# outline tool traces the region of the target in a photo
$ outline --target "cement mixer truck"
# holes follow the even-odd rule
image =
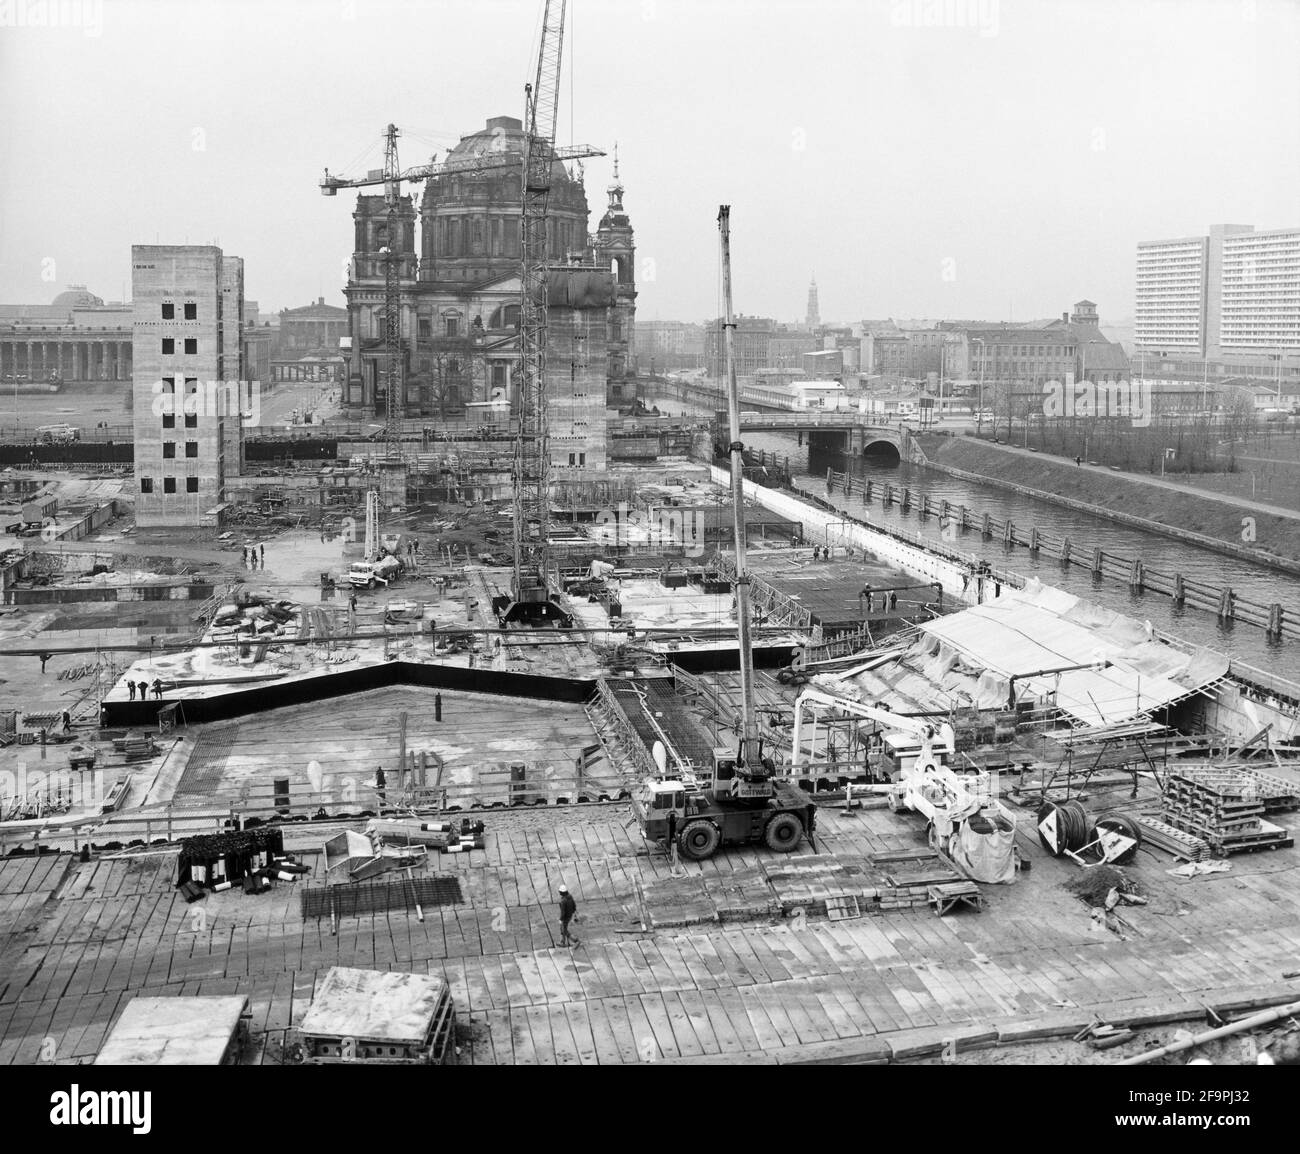
[[[347,577],[349,584],[354,588],[374,589],[378,583],[388,587],[400,574],[403,567],[401,561],[392,554],[384,556],[375,562],[363,561],[352,562]]]

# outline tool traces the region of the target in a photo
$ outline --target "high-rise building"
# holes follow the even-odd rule
[[[1223,354],[1254,350],[1293,355],[1300,354],[1300,228],[1257,232],[1247,232],[1223,237],[1220,305],[1218,323],[1218,346]]]
[[[814,275],[809,286],[805,325],[810,331],[819,328],[821,323],[819,308],[818,290]]]
[[[243,327],[243,267],[241,258],[226,256],[215,246],[136,245],[132,249],[133,328],[133,407],[137,526],[213,526],[221,523],[228,463],[234,469],[243,449],[238,384],[242,367],[241,334]]]
[[[1253,225],[1218,224],[1205,236],[1140,242],[1137,249],[1135,347],[1174,358],[1179,354],[1207,359],[1231,356],[1286,358],[1300,354],[1300,228],[1256,232]]]

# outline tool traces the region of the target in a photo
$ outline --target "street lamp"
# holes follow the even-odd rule
[[[986,341],[982,338],[971,338],[971,343],[980,343],[981,351],[977,421],[977,436],[982,434],[983,393],[986,362]]]

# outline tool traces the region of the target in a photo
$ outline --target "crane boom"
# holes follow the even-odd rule
[[[396,179],[400,182],[415,182],[443,176],[458,175],[473,175],[490,170],[517,166],[517,156],[489,152],[483,155],[461,159],[438,161],[432,159],[428,163],[397,172]],[[384,184],[390,178],[381,171],[361,177],[351,178],[331,173],[326,169],[319,183],[322,195],[334,197],[339,189],[351,189]],[[554,149],[554,160],[565,161],[606,156],[605,152],[588,145],[560,146]]]
[[[754,698],[749,586],[750,580],[747,569],[744,503],[743,446],[740,437],[740,404],[734,353],[734,329],[730,256],[730,205],[722,205],[718,214],[721,247],[724,307],[724,329],[729,415],[731,486],[735,556],[735,587],[741,691],[741,730],[738,754],[739,764],[755,772],[761,767],[761,753]]]

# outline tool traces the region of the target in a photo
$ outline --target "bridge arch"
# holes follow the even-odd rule
[[[862,451],[862,457],[875,463],[884,465],[901,463],[902,457],[900,448],[896,440],[879,437],[868,437]]]

